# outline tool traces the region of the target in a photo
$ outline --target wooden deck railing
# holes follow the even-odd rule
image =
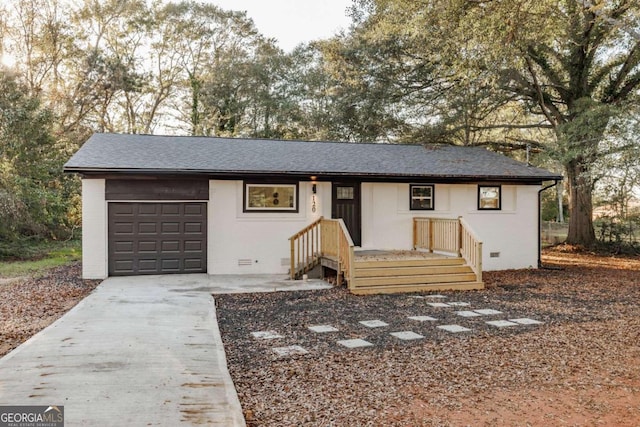
[[[312,223],[289,238],[290,244],[290,278],[294,279],[310,270],[317,265],[320,259],[321,229],[322,216],[321,218]]]
[[[321,252],[322,256],[330,257],[336,260],[337,264],[337,284],[341,286],[343,276],[347,281],[351,286],[352,280],[354,253],[354,245],[351,237],[342,219],[321,219]]]
[[[326,219],[322,217],[316,221],[295,234],[290,238],[291,254],[291,261],[290,276],[293,280],[319,264],[321,256],[332,257],[337,261],[337,283],[341,284],[343,275],[350,284],[352,282],[354,251],[354,245],[350,235],[342,219]]]
[[[479,282],[482,282],[482,243],[465,220],[461,216],[457,219],[449,219],[417,217],[413,219],[413,245],[414,249],[422,249],[431,252],[437,251],[441,252],[452,253],[465,259],[467,263],[473,270],[476,275]]]
[[[462,217],[459,218],[460,228],[460,234],[459,238],[460,244],[460,256],[464,258],[467,263],[472,269],[476,275],[478,282],[482,282],[482,241],[478,238],[469,225]]]

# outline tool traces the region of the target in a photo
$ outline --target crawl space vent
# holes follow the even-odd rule
[[[500,256],[500,252],[490,252],[490,258],[499,258]]]
[[[252,260],[250,259],[238,259],[238,266],[248,266],[252,265]]]

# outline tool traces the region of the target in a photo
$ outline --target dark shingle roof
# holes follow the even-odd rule
[[[281,175],[285,174],[392,178],[452,178],[536,181],[561,178],[547,171],[530,166],[482,148],[439,145],[430,146],[368,143],[364,144],[347,143],[251,139],[117,134],[94,134],[66,164],[63,169],[68,172],[101,172],[205,174],[220,175]]]

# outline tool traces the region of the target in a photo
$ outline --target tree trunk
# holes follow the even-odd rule
[[[592,187],[589,175],[589,165],[583,164],[577,160],[573,160],[566,165],[567,178],[569,187],[569,227],[568,236],[566,241],[568,244],[579,245],[590,247],[595,243],[595,235],[592,217],[593,212],[592,201]]]

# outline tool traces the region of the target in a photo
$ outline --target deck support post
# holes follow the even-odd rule
[[[429,234],[428,248],[430,253],[433,253],[434,243],[434,223],[430,218],[428,221],[428,236]]]

